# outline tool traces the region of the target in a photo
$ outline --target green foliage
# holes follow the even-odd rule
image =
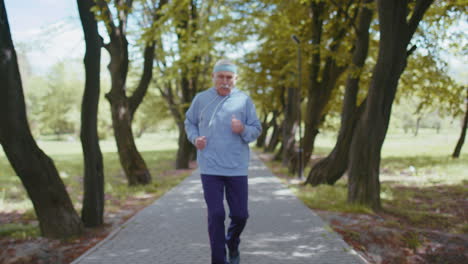
[[[442,116],[460,116],[463,112],[463,99],[464,87],[458,84],[448,75],[446,65],[436,61],[433,56],[426,55],[426,56],[417,53],[409,58],[408,65],[400,80],[400,88],[397,97],[407,101],[411,98],[412,102],[408,105],[414,106],[415,110],[406,114],[413,116],[423,116],[435,111]],[[410,103],[403,101],[403,105]]]
[[[79,113],[81,105],[81,98],[84,85],[84,81],[79,77],[83,76],[78,63],[75,61],[70,60],[56,63],[50,70],[45,78],[40,76],[33,76],[26,82],[25,93],[28,116],[33,133],[38,134],[53,134],[58,135],[66,133],[75,133],[79,127]]]
[[[40,236],[40,232],[39,228],[37,224],[26,224],[28,225],[12,223],[10,224],[6,224],[0,225],[0,238],[3,237],[7,237],[15,239],[23,239]]]

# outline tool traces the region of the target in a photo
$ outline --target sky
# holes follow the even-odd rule
[[[6,8],[13,40],[16,46],[17,52],[21,49],[26,49],[28,60],[32,67],[33,72],[39,74],[44,74],[52,65],[61,60],[68,59],[82,59],[84,55],[84,39],[78,12],[76,0],[4,0]],[[463,83],[468,84],[468,77],[466,73],[468,66],[468,57],[458,58],[453,56],[448,58],[452,76],[456,77]],[[460,26],[468,29],[468,23],[462,21]]]
[[[66,58],[74,58],[81,59],[84,54],[84,39],[78,12],[76,1],[72,0],[5,0],[5,4],[11,32],[14,43],[17,50],[26,47],[27,57],[35,73],[44,73],[55,63]]]

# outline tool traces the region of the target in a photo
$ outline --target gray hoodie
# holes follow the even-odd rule
[[[189,141],[194,144],[197,137],[201,136],[205,136],[207,141],[206,146],[203,150],[198,150],[197,155],[197,161],[202,174],[229,176],[244,176],[248,174],[248,166],[250,157],[250,153],[248,144],[257,139],[261,132],[261,124],[257,117],[254,105],[250,97],[236,88],[232,89],[229,95],[221,97],[213,87],[196,95],[190,107],[186,113],[185,128]],[[245,127],[243,132],[240,134],[233,133],[231,129],[231,121],[233,116],[241,121]]]

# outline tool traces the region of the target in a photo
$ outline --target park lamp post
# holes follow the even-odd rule
[[[303,156],[302,135],[301,121],[302,117],[301,112],[302,112],[301,107],[301,93],[302,81],[302,77],[301,70],[302,72],[301,53],[300,41],[299,38],[295,35],[291,35],[292,39],[293,39],[297,46],[298,68],[298,85],[297,90],[298,88],[297,96],[299,97],[297,101],[299,102],[298,113],[299,135],[299,148],[298,152],[299,158],[299,165],[298,176],[299,180],[303,180]]]

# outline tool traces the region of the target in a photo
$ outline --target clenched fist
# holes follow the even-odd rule
[[[236,118],[235,115],[232,115],[231,124],[232,131],[237,134],[239,134],[243,132],[244,130],[244,126],[241,121]]]
[[[206,147],[206,137],[204,136],[200,136],[195,139],[195,145],[197,149],[202,150]]]

